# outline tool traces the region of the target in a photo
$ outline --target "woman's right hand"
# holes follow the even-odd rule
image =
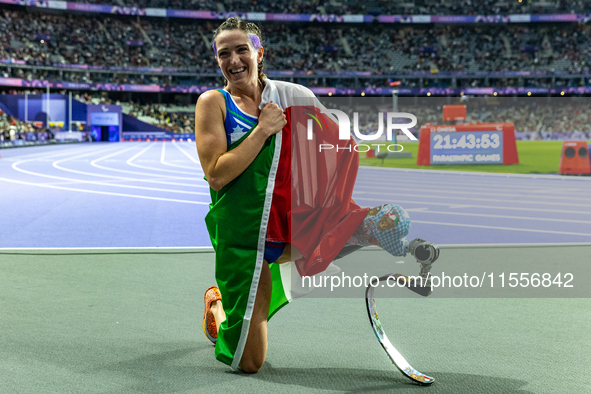
[[[264,107],[261,111],[259,118],[258,127],[263,131],[264,131],[267,137],[276,134],[283,129],[283,128],[287,123],[286,117],[283,111],[277,104],[269,102]]]
[[[250,135],[234,149],[228,151],[226,132],[224,126],[224,114],[225,100],[222,94],[215,90],[210,90],[199,97],[195,112],[195,139],[201,164],[208,182],[213,190],[220,190],[243,172],[254,160],[264,145],[268,137],[279,132],[287,123],[284,113],[276,104],[270,103],[266,104],[259,115],[259,123]]]

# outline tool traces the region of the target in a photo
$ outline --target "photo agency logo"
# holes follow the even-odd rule
[[[353,112],[353,134],[358,140],[363,142],[384,140],[384,114],[386,119],[385,134],[385,141],[393,141],[393,131],[401,130],[409,140],[415,141],[418,139],[408,130],[417,125],[417,118],[412,114],[404,112],[379,112],[377,117],[378,123],[377,131],[366,130],[366,133],[362,133],[359,129],[359,112]],[[323,112],[336,118],[339,128],[339,140],[349,140],[352,134],[350,117],[343,111],[335,109],[325,109]],[[313,140],[313,135],[314,121],[319,126],[321,131],[325,129],[318,118],[310,113],[304,113],[310,117],[307,121],[307,140]],[[370,145],[377,145],[379,150],[380,144],[371,143],[353,147],[356,152],[366,152],[370,150]],[[404,150],[401,144],[392,144],[387,146],[388,151],[395,152]],[[331,144],[319,144],[319,151],[335,149],[335,146]],[[401,120],[407,120],[410,119],[410,123],[397,123]],[[337,145],[336,150],[340,149]]]

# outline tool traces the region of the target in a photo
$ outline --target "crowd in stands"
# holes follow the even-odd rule
[[[312,76],[319,71],[346,72],[371,72],[372,76],[390,73],[420,71],[436,74],[442,72],[561,71],[575,75],[588,73],[591,60],[591,26],[583,23],[527,24],[438,25],[314,23],[263,22],[266,70],[304,71]],[[173,18],[157,18],[38,12],[32,9],[4,9],[0,5],[0,59],[23,61],[26,65],[0,63],[0,77],[87,83],[150,84],[164,86],[189,85],[214,87],[223,86],[223,77],[211,74],[218,69],[211,46],[211,33],[220,21]],[[219,2],[211,0],[75,0],[79,2],[130,6],[218,11],[293,13],[443,15],[470,15],[566,13],[591,13],[591,0],[513,1],[477,1],[409,0],[405,1],[317,0],[289,2],[234,0]],[[572,136],[573,131],[591,139],[591,106],[541,104],[492,108],[485,107],[470,111],[468,121],[479,122],[513,121],[517,132],[534,132],[535,138],[552,139]],[[122,105],[123,111],[143,121],[177,133],[192,133],[194,128],[194,104],[184,107],[112,100],[106,93],[78,93],[75,98],[86,103]],[[401,87],[550,87],[591,85],[591,78],[509,78],[492,76],[488,78],[458,79],[439,79],[412,77],[402,78]],[[334,78],[319,77],[294,80],[309,87],[371,88],[388,86],[387,78]],[[53,66],[57,64],[115,67],[175,68],[187,71],[177,74],[169,72],[133,72],[85,70]],[[33,125],[10,117],[0,110],[0,138],[11,138],[10,129],[17,136],[34,131]],[[435,105],[414,108],[421,123],[441,123],[441,108]]]
[[[510,1],[491,0],[487,1],[467,0],[454,1],[434,0],[408,0],[404,1],[378,0],[367,2],[360,0],[301,0],[290,2],[286,2],[267,0],[225,0],[221,2],[212,0],[68,0],[80,3],[107,4],[120,6],[124,5],[129,7],[178,9],[223,12],[259,12],[274,13],[331,14],[344,15],[348,14],[397,15],[475,15],[522,14],[573,13],[586,13],[591,12],[591,4],[585,0],[566,0],[540,1],[536,0]]]
[[[381,24],[336,24],[266,23],[263,27],[265,38],[266,69],[304,71],[311,73],[319,71],[360,71],[380,74],[404,71],[428,71],[432,72],[459,71],[566,71],[572,73],[588,71],[591,58],[591,47],[587,44],[591,26],[582,24],[486,25],[439,25],[417,26]],[[61,15],[5,10],[0,16],[0,59],[12,59],[36,66],[59,64],[130,67],[177,68],[191,71],[195,74],[217,68],[210,43],[213,26],[212,22],[143,18],[139,21],[128,18],[65,14]],[[51,78],[74,82],[93,82],[102,77],[104,82],[116,82],[111,74],[93,74],[91,79],[89,72],[72,72],[66,69],[52,72],[40,69],[3,66],[0,71],[3,75],[28,79]],[[130,77],[121,73],[118,79],[126,82],[169,84],[168,74],[142,76],[138,74]]]
[[[49,130],[43,129],[35,128],[32,122],[25,122],[11,116],[0,109],[0,146],[10,141],[38,139],[36,135],[43,134],[42,138],[45,140],[50,139],[52,134],[46,132]],[[31,138],[28,134],[35,134],[35,136]]]
[[[172,107],[164,104],[146,104],[142,105],[138,103],[131,102],[123,105],[123,111],[134,117],[158,127],[177,133],[184,133],[189,134],[194,133],[194,105],[181,107],[177,106]]]
[[[194,132],[194,104],[190,105],[147,104],[141,104],[133,101],[125,102],[110,99],[106,93],[99,94],[83,93],[74,94],[74,99],[87,104],[121,105],[123,113],[127,114],[147,123],[175,133],[186,133],[190,134]]]
[[[86,104],[122,105],[122,112],[137,118],[142,121],[175,133],[183,133],[192,134],[194,131],[194,104],[189,105],[149,104],[141,104],[137,102],[123,102],[109,98],[106,93],[82,93],[78,92],[73,95],[74,99]],[[39,129],[34,128],[33,122],[24,122],[16,118],[12,117],[0,110],[0,133],[3,133],[4,137],[7,142],[10,138],[10,130],[14,130],[15,138],[19,138],[19,133],[23,133],[39,131]],[[10,90],[7,94],[28,94],[33,95],[46,93],[44,91],[33,89],[23,91],[17,90]],[[66,94],[66,91],[61,91],[60,94]]]
[[[503,122],[514,122],[516,132],[533,134],[532,139],[591,139],[591,99],[583,98],[523,98],[516,101],[508,98],[490,100],[483,98],[466,97],[462,103],[468,107],[466,123]],[[133,101],[123,102],[111,99],[106,92],[100,93],[79,92],[72,95],[76,100],[89,104],[113,104],[122,106],[122,111],[143,121],[173,132],[191,134],[194,130],[194,104],[142,104]],[[418,119],[418,127],[412,130],[417,135],[421,125],[429,124],[438,125],[455,123],[443,121],[442,112],[443,98],[423,98],[416,102],[411,98],[400,98],[398,111],[413,113]],[[336,101],[325,98],[325,105],[331,108],[337,107],[349,113],[355,111],[359,114],[359,130],[366,133],[373,133],[378,129],[377,113],[391,111],[389,104],[382,103],[383,107],[373,105],[379,101],[357,101],[363,107],[339,106],[344,101]],[[36,131],[31,123],[25,123],[0,111],[0,130],[4,131],[6,141],[10,138],[8,133],[11,129],[18,133]],[[28,94],[40,94],[44,92],[29,89]],[[12,94],[23,94],[23,91],[13,90]]]
[[[516,132],[535,132],[537,137],[544,139],[560,139],[566,136],[570,136],[576,139],[583,133],[583,138],[591,140],[591,100],[583,99],[575,104],[567,102],[565,98],[556,98],[550,103],[541,103],[532,99],[521,99],[515,104],[508,103],[510,99],[500,99],[503,105],[487,106],[481,104],[482,99],[476,99],[467,103],[469,109],[466,122],[471,123],[494,122],[514,122]],[[105,94],[93,94],[86,93],[74,95],[76,99],[89,104],[111,104],[122,105],[123,112],[151,124],[176,133],[192,133],[194,129],[194,105],[146,104],[141,104],[137,102],[121,102],[112,100]],[[442,109],[439,97],[426,102],[430,105],[410,105],[411,99],[400,99],[403,104],[399,110],[416,114],[420,125],[428,123],[433,124],[447,124],[442,117]],[[367,123],[369,132],[374,132],[377,128],[377,118],[366,119],[363,114],[376,114],[375,110],[361,110],[360,124]],[[418,132],[419,128],[414,131]]]
[[[460,103],[467,105],[467,118],[459,123],[513,123],[515,132],[519,138],[550,140],[565,139],[586,139],[591,140],[591,99],[578,99],[575,103],[571,98],[541,99],[526,98],[515,101],[511,99],[496,99],[490,102],[483,98],[473,98],[467,97],[466,101]],[[418,137],[421,126],[426,125],[454,125],[456,121],[443,121],[442,103],[447,100],[440,98],[423,98],[417,102],[411,98],[401,98],[398,102],[398,111],[410,113],[417,117],[417,126],[409,130]],[[378,105],[379,100],[373,99],[346,104],[342,101],[325,99],[324,104],[331,108],[337,108],[347,113],[352,120],[354,111],[358,114],[358,130],[363,134],[375,134],[378,129],[378,117],[380,112],[384,113],[392,110],[389,104]],[[407,123],[408,119],[398,119],[402,123]]]
[[[545,139],[561,139],[566,135],[577,137],[582,135],[586,139],[591,139],[591,100],[581,100],[576,103],[568,102],[567,99],[558,98],[546,103],[542,103],[529,99],[521,99],[511,104],[508,99],[502,100],[500,105],[491,106],[482,104],[483,100],[467,101],[467,123],[483,123],[510,122],[514,123],[516,132],[534,132],[536,138]],[[409,107],[418,114],[415,115],[424,123],[437,124],[446,124],[451,122],[443,122],[441,106],[423,106]]]

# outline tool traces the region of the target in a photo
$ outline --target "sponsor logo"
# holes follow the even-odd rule
[[[417,125],[417,119],[413,114],[401,112],[389,112],[385,114],[386,116],[386,138],[391,141],[393,130],[400,130],[411,140],[415,141],[418,139],[408,130]],[[378,130],[373,134],[362,134],[359,130],[359,116],[358,112],[353,112],[353,133],[359,140],[368,141],[373,141],[379,139],[384,134],[384,113],[378,112]],[[338,121],[339,129],[339,139],[344,140],[348,140],[351,135],[351,122],[349,117],[345,112],[334,109],[327,109],[325,112],[336,117]],[[313,119],[307,119],[307,140],[313,140],[313,122],[315,121],[323,131],[322,123],[313,114],[305,113]],[[401,119],[411,119],[410,123],[396,123]]]
[[[453,126],[441,126],[437,127],[432,127],[431,130],[433,132],[455,132],[456,130],[457,129]]]

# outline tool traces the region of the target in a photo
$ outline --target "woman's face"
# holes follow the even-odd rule
[[[255,50],[247,33],[241,30],[235,29],[221,32],[216,39],[216,46],[217,50],[216,59],[218,64],[229,84],[238,87],[245,86],[249,84],[257,84],[258,78],[257,64],[263,59],[263,48]]]

